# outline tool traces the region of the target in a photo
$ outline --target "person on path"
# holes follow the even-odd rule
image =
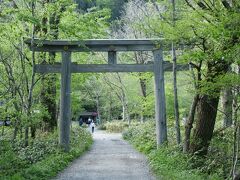
[[[92,133],[94,133],[95,123],[92,121],[90,125],[90,130],[91,128]]]
[[[83,121],[81,117],[79,117],[79,126],[82,126],[83,125]]]
[[[92,121],[90,117],[88,119],[88,125],[90,125]]]

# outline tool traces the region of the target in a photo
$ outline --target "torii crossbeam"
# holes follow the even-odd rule
[[[71,73],[87,73],[92,72],[96,73],[111,72],[153,72],[155,79],[155,115],[156,123],[157,145],[160,145],[167,141],[167,133],[166,110],[164,80],[164,71],[168,71],[172,70],[172,64],[163,61],[163,50],[170,50],[171,45],[169,45],[161,39],[136,39],[132,40],[126,39],[122,40],[116,39],[100,39],[94,40],[68,41],[56,40],[52,41],[48,40],[34,40],[32,43],[30,39],[25,41],[30,47],[31,51],[42,52],[62,52],[62,63],[51,65],[44,64],[37,65],[34,67],[36,72],[41,73],[61,73],[61,99],[60,103],[59,140],[60,145],[67,151],[69,151],[70,122],[71,118],[70,97]],[[154,63],[152,64],[117,64],[117,51],[153,51]],[[108,64],[79,64],[71,63],[71,53],[74,52],[108,52]],[[188,69],[188,65],[178,65],[178,70],[184,70]]]

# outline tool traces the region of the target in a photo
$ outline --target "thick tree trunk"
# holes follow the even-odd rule
[[[44,126],[44,131],[53,131],[57,126],[57,114],[56,95],[56,75],[49,75],[51,76],[46,76],[42,78],[42,83],[41,100],[42,103],[45,107],[49,113],[50,117],[45,117],[43,118]]]
[[[200,155],[206,155],[208,151],[208,147],[212,137],[217,113],[217,109],[219,101],[219,96],[217,97],[211,97],[208,95],[200,95],[198,104],[197,109],[197,116],[196,127],[193,136],[192,144],[191,145],[191,149],[190,149],[192,153],[196,153]]]
[[[42,99],[42,103],[45,107],[49,113],[50,117],[45,117],[43,118],[44,124],[44,131],[53,131],[57,126],[57,114],[56,95],[56,74],[46,75],[42,80],[42,83],[45,87],[42,86],[43,88],[41,92]],[[56,13],[51,14],[50,19],[49,17],[50,31],[51,36],[52,34],[53,39],[58,39],[59,33],[59,26],[58,28],[60,21],[60,15],[55,12]],[[55,52],[49,52],[49,58],[47,64],[53,64],[55,61],[55,56],[56,56]],[[42,30],[44,34],[48,33],[47,25],[48,20],[47,18],[43,18],[43,25],[45,25],[45,26]],[[59,13],[63,12],[63,8],[61,8]],[[53,1],[49,0],[45,2],[48,3]]]
[[[189,151],[190,141],[191,131],[193,127],[193,125],[196,109],[198,103],[199,97],[199,96],[200,95],[196,94],[193,99],[193,102],[192,102],[188,117],[187,121],[185,125],[185,138],[183,148],[183,152],[186,153]]]
[[[31,131],[31,138],[35,139],[36,135],[36,127],[34,125],[30,127],[32,128],[30,129]]]
[[[231,88],[227,88],[223,90],[222,101],[224,115],[223,113],[223,126],[226,127],[231,126],[232,124],[232,113],[233,97],[232,90]]]

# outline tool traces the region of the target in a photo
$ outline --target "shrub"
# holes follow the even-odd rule
[[[179,148],[180,147],[174,146],[176,147],[163,147],[157,150],[152,151],[148,156],[150,161],[150,164],[156,174],[164,180],[166,179],[169,180],[193,180],[191,179],[200,180],[217,180],[224,179],[219,177],[217,173],[213,173],[209,175],[209,174],[201,172],[199,169],[192,169],[189,164],[189,160],[191,159],[191,155],[183,154]]]
[[[130,141],[138,150],[144,153],[150,153],[151,150],[156,149],[156,139],[155,122],[153,121],[148,121],[148,122],[134,126],[132,126],[128,129],[123,132],[123,138]]]
[[[110,132],[119,133],[121,132],[128,127],[128,123],[123,121],[119,121],[115,120],[115,121],[108,122],[105,124],[106,128],[107,131]]]
[[[206,159],[201,158],[187,154],[183,154],[182,150],[179,146],[175,145],[163,145],[161,148],[157,149],[156,141],[156,137],[155,122],[153,121],[147,121],[146,123],[131,127],[126,130],[122,133],[124,139],[128,140],[131,143],[141,152],[145,153],[148,157],[152,168],[156,174],[161,179],[166,180],[164,179],[171,180],[193,180],[191,179],[200,180],[207,179],[215,180],[224,179],[219,176],[219,169],[211,172],[202,171],[203,167],[208,166],[209,161],[206,161]],[[205,162],[200,165],[197,168],[192,166],[193,158],[198,158],[198,161]],[[197,161],[193,161],[196,163]]]
[[[7,175],[16,173],[18,171],[18,167],[25,167],[27,166],[27,162],[23,160],[21,160],[13,150],[12,146],[11,148],[11,143],[8,141],[0,141],[0,175],[0,179],[2,179],[1,176],[5,176]]]
[[[90,147],[92,143],[92,139],[91,134],[84,129],[79,127],[74,127],[71,131],[71,138],[70,140],[71,144],[71,148],[70,152],[66,153],[62,151],[58,148],[57,141],[57,133],[51,134],[45,134],[41,136],[36,140],[29,146],[25,148],[22,142],[16,142],[15,146],[11,147],[10,143],[4,145],[4,148],[0,148],[0,153],[1,157],[6,157],[5,159],[1,158],[0,163],[0,179],[13,179],[20,180],[24,179],[35,180],[48,179],[57,175],[58,172],[62,170],[74,159],[78,157],[86,150]]]

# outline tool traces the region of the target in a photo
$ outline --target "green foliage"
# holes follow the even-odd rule
[[[31,142],[29,143],[32,145],[25,147],[23,141],[18,141],[13,144],[13,151],[17,152],[18,157],[22,160],[27,162],[29,164],[33,164],[43,159],[49,154],[54,154],[58,148],[58,142],[57,133],[53,133],[55,134],[44,134],[43,136],[39,136]]]
[[[91,146],[92,142],[91,134],[82,128],[78,127],[74,127],[71,131],[71,149],[69,153],[64,152],[58,147],[57,140],[57,133],[51,134],[44,134],[39,136],[37,140],[27,147],[24,147],[22,142],[15,142],[13,148],[10,143],[1,141],[0,152],[1,157],[0,164],[0,179],[30,179],[34,180],[43,179],[48,179],[56,176],[58,172],[62,170],[73,160],[78,157]]]
[[[146,153],[146,154],[150,153],[153,149],[156,149],[156,131],[154,130],[155,128],[155,122],[153,121],[149,121],[149,122],[135,126],[131,126],[130,128],[123,132],[123,138],[133,143],[136,148],[142,152]]]
[[[209,175],[206,173],[202,173],[197,169],[193,169],[189,166],[189,162],[190,156],[182,153],[180,149],[177,147],[162,147],[157,150],[153,151],[149,156],[150,164],[153,168],[154,172],[160,177],[164,180],[190,180],[194,179],[199,180],[218,180],[223,179],[217,174],[218,173]]]
[[[27,166],[27,162],[22,160],[17,156],[16,152],[14,152],[12,146],[11,148],[11,143],[7,141],[0,141],[0,175],[0,179],[3,179],[4,176],[13,174],[17,172],[19,167],[21,167],[23,168]]]
[[[106,8],[102,10],[96,11],[92,11],[84,14],[84,15],[73,12],[72,13],[66,12],[65,13],[62,19],[60,26],[61,34],[61,38],[66,39],[77,39],[77,40],[81,39],[85,39],[104,38],[106,35],[105,29],[108,27],[108,23],[106,21],[108,20],[109,16],[109,12]]]
[[[151,166],[154,171],[159,177],[160,179],[181,180],[187,180],[196,179],[203,180],[201,179],[217,180],[224,179],[222,166],[224,165],[223,161],[219,159],[219,153],[217,156],[214,152],[206,158],[201,158],[197,156],[187,155],[189,154],[183,154],[181,148],[178,146],[173,144],[169,145],[164,145],[157,149],[156,144],[155,121],[149,121],[141,125],[133,126],[129,128],[123,132],[123,138],[127,140],[133,144],[140,152],[142,152],[148,156]]]
[[[105,124],[106,128],[107,131],[110,132],[118,133],[123,131],[124,129],[128,127],[128,123],[127,122],[119,121],[115,120],[115,121],[108,122]]]
[[[101,8],[107,8],[111,9],[111,20],[115,20],[119,18],[123,10],[124,4],[124,3],[128,1],[126,0],[96,0],[96,5]]]

